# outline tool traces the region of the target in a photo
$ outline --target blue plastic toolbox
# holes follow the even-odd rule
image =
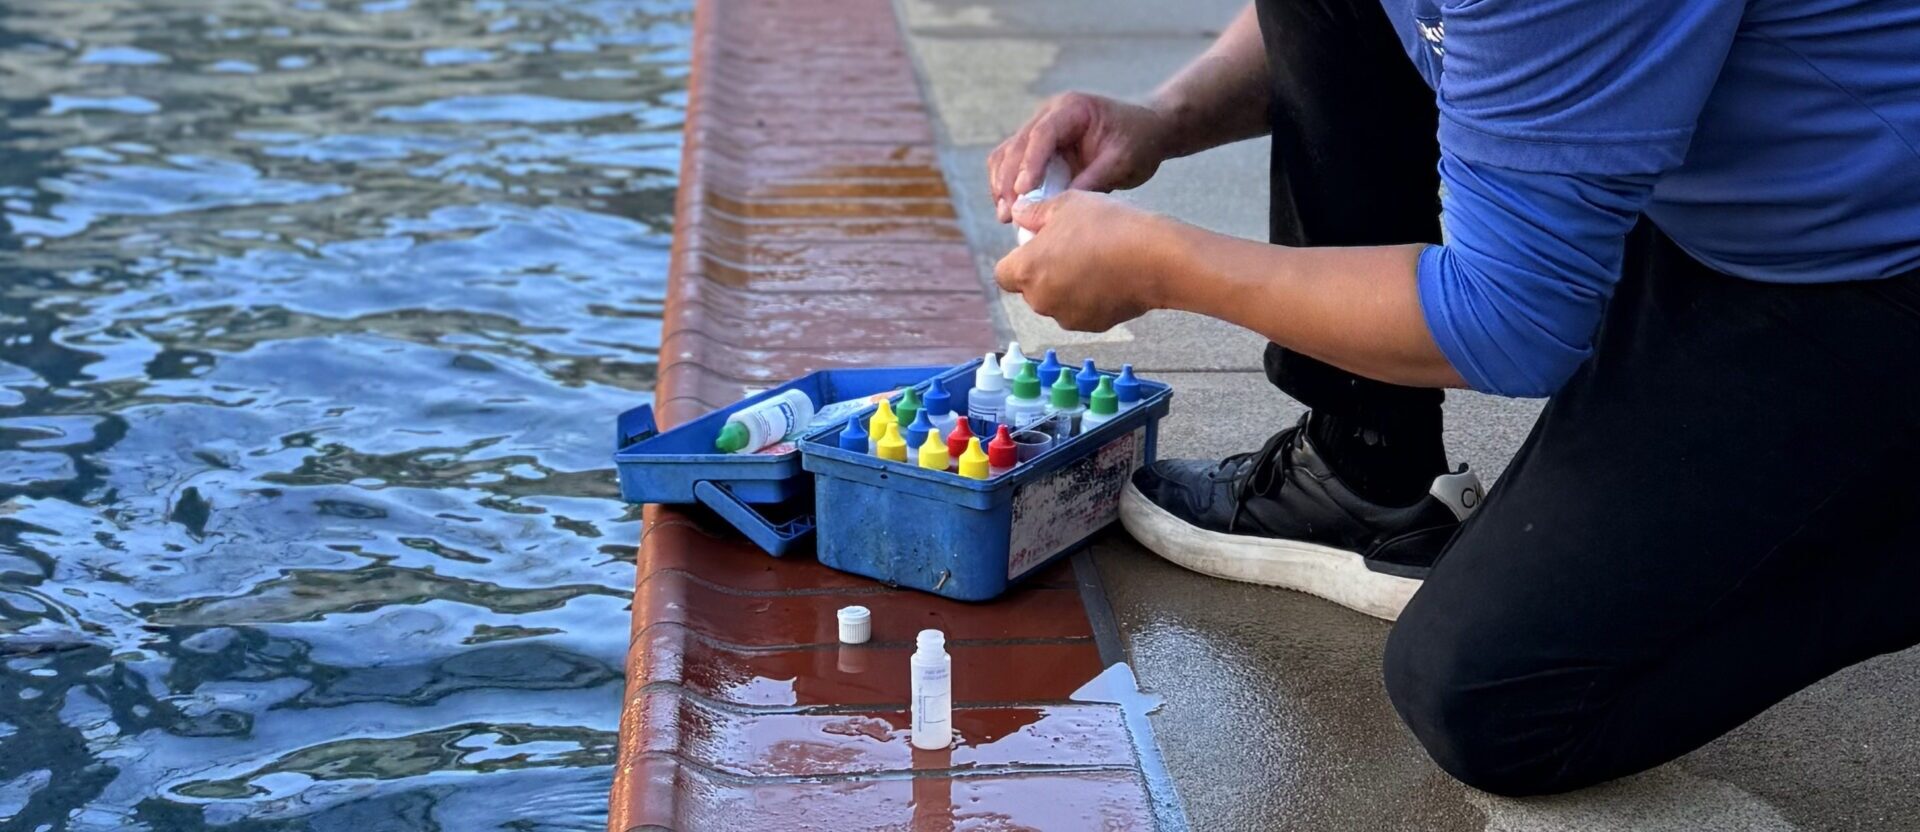
[[[791,389],[803,390],[818,406],[863,397],[918,384],[943,372],[947,368],[933,366],[822,370],[800,378],[660,433],[650,404],[626,411],[618,417],[615,459],[622,498],[634,503],[705,504],[771,554],[781,556],[814,531],[812,480],[802,470],[799,450],[778,454],[728,454],[715,451],[712,445],[729,414]]]
[[[818,560],[833,568],[961,600],[986,600],[1001,594],[1014,581],[1066,553],[1117,518],[1120,496],[1133,471],[1155,459],[1158,421],[1169,412],[1172,390],[1164,384],[1143,380],[1141,402],[1103,425],[1053,446],[1036,458],[989,480],[974,480],[838,448],[837,438],[845,425],[823,427],[801,439],[802,466],[814,475]],[[956,403],[965,403],[979,359],[943,373],[929,383],[943,385]]]

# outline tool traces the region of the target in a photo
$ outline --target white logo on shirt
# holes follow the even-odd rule
[[[1416,19],[1416,25],[1422,37],[1427,43],[1430,49],[1436,57],[1444,57],[1445,53],[1444,41],[1445,37],[1445,29],[1444,20],[1438,19],[1429,20],[1421,19]]]

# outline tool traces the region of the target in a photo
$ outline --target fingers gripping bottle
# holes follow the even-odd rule
[[[1021,199],[1029,201],[1042,201],[1067,190],[1072,178],[1072,170],[1065,160],[1057,156],[1050,158],[1045,166],[1040,186],[1022,195]],[[1017,243],[1023,245],[1033,237],[1035,233],[1023,227],[1017,227]]]
[[[911,744],[919,749],[936,750],[947,748],[952,740],[951,711],[951,659],[944,649],[944,635],[941,630],[920,630],[917,639],[917,649],[910,659],[911,681]]]

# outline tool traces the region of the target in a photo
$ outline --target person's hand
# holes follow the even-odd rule
[[[1060,154],[1076,173],[1070,187],[1077,190],[1108,191],[1135,187],[1147,181],[1167,156],[1169,121],[1153,108],[1083,93],[1067,93],[1047,99],[1023,127],[993,150],[987,161],[989,182],[1000,223],[1011,222],[1013,201],[1040,185],[1048,158]]]
[[[1035,237],[1006,256],[996,265],[996,282],[1005,291],[1021,294],[1035,312],[1055,319],[1064,329],[1101,332],[1158,307],[1168,271],[1171,233],[1178,223],[1104,195],[1083,191],[1069,191],[1043,201],[1015,201],[1014,216],[1019,225],[1035,232]]]

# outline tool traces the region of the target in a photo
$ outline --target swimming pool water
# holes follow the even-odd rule
[[[654,376],[684,88],[690,0],[12,0],[0,3],[0,684],[0,830],[544,830],[601,828],[614,758],[638,512],[619,502],[608,460],[614,414],[648,398]]]

